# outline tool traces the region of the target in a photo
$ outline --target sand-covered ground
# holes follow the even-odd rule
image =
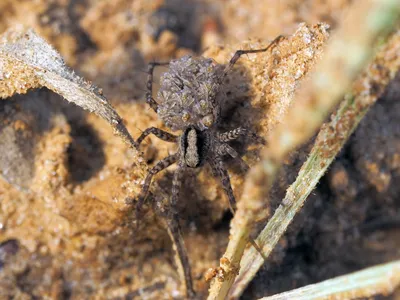
[[[135,198],[142,185],[129,149],[105,121],[65,101],[53,92],[43,88],[0,100],[0,247],[0,299],[183,299],[184,295],[165,221],[157,211],[156,200],[150,197],[144,209],[145,213],[137,227],[133,207],[127,198]],[[68,65],[83,77],[97,85],[123,119],[134,139],[150,126],[169,130],[145,103],[146,71],[148,61],[166,61],[188,54],[210,57],[220,64],[226,64],[237,49],[262,48],[281,33],[286,36],[269,52],[244,56],[226,79],[220,98],[223,105],[221,131],[243,126],[265,136],[278,124],[290,105],[296,90],[321,56],[324,45],[351,1],[339,0],[283,0],[230,0],[168,1],[124,0],[106,1],[84,0],[25,1],[0,0],[0,34],[21,24],[32,28],[59,51]],[[269,260],[243,294],[242,299],[256,299],[399,258],[400,228],[400,82],[399,75],[361,123],[295,220]],[[207,167],[186,175],[177,209],[191,266],[195,289],[201,299],[206,297],[209,285],[203,277],[208,269],[217,266],[228,242],[230,213],[227,199],[218,181]],[[265,205],[265,211],[271,213],[278,205],[311,148],[306,145],[288,159]],[[176,146],[150,136],[141,148],[148,163],[152,164],[176,150]],[[226,160],[235,194],[239,198],[246,174],[235,160]],[[260,145],[252,145],[248,138],[234,144],[249,165],[257,161]],[[156,176],[160,190],[170,194],[173,168]],[[156,68],[153,95],[157,95],[160,76],[167,68]]]

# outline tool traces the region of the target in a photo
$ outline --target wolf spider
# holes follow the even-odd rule
[[[183,174],[186,169],[197,168],[207,163],[211,166],[214,174],[219,176],[223,187],[227,195],[232,213],[236,211],[236,202],[227,170],[223,162],[223,157],[227,155],[237,159],[241,159],[237,152],[227,143],[243,136],[249,136],[255,141],[263,143],[263,139],[246,129],[241,127],[222,133],[218,132],[216,127],[220,119],[221,106],[217,96],[224,79],[234,65],[243,54],[265,52],[283,37],[278,35],[266,48],[250,50],[238,50],[230,60],[228,65],[223,69],[211,59],[202,57],[194,58],[190,56],[186,56],[168,63],[160,63],[154,62],[149,64],[146,96],[146,101],[164,122],[169,127],[174,131],[179,130],[183,131],[181,135],[175,135],[155,127],[151,127],[145,130],[137,140],[138,147],[146,137],[151,134],[167,142],[178,143],[179,147],[177,152],[157,162],[154,167],[150,169],[146,177],[141,191],[137,199],[137,212],[139,212],[148,193],[153,176],[175,163],[179,164],[173,175],[171,204],[174,208],[178,200]],[[156,102],[152,96],[153,69],[161,65],[169,65],[169,71],[163,74],[161,81],[161,86],[158,96],[160,103]]]
[[[137,223],[140,216],[140,211],[148,193],[153,176],[175,163],[179,164],[173,176],[172,187],[171,207],[175,208],[179,197],[179,193],[182,181],[182,176],[187,169],[199,168],[208,163],[211,167],[214,175],[219,177],[229,200],[230,209],[233,215],[236,209],[236,202],[227,170],[223,162],[223,157],[227,155],[239,160],[248,168],[247,164],[243,161],[237,152],[227,143],[243,136],[248,136],[254,141],[264,144],[264,140],[245,128],[240,127],[222,133],[217,130],[217,126],[220,121],[221,105],[217,95],[225,77],[240,57],[244,54],[265,52],[283,37],[278,35],[266,48],[250,50],[238,50],[230,60],[228,65],[224,67],[207,58],[186,56],[168,63],[160,63],[154,62],[149,64],[146,97],[146,101],[168,127],[174,131],[181,130],[182,134],[178,136],[154,127],[147,128],[137,140],[137,148],[148,135],[152,134],[164,141],[178,144],[178,151],[174,154],[170,155],[156,163],[149,171],[137,199],[136,209]],[[158,95],[159,103],[152,96],[153,71],[155,67],[161,65],[169,65],[169,70],[161,77],[161,85]],[[253,239],[249,239],[251,243],[264,258],[262,252]],[[191,281],[189,266],[185,269],[187,276],[186,281]],[[190,287],[188,293],[194,295],[190,282],[189,282]]]

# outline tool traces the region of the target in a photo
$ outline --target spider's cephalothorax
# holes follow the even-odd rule
[[[202,131],[193,126],[188,126],[180,137],[180,141],[179,145],[180,147],[179,151],[181,156],[181,160],[185,163],[186,167],[195,168],[202,166],[206,160],[210,149],[210,132],[207,130]]]

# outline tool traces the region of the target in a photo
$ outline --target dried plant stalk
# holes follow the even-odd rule
[[[373,43],[392,28],[400,12],[397,1],[391,0],[378,1],[370,0],[354,3],[349,12],[349,16],[339,27],[326,50],[324,58],[318,66],[316,71],[307,83],[302,87],[296,101],[280,125],[273,131],[269,140],[270,147],[263,151],[263,160],[250,170],[245,184],[242,198],[238,205],[238,210],[231,224],[231,237],[226,251],[221,261],[221,268],[229,275],[223,280],[212,280],[208,299],[225,299],[236,276],[240,261],[246,245],[252,221],[257,218],[263,208],[263,200],[267,196],[275,176],[283,160],[287,154],[309,138],[321,124],[328,113],[342,97],[362,67],[373,52]],[[274,232],[279,224],[275,224],[271,231]],[[264,249],[267,254],[273,249]]]
[[[67,100],[85,109],[96,114],[107,121],[114,129],[133,150],[137,158],[138,165],[143,171],[145,167],[140,158],[140,154],[136,149],[136,143],[127,130],[120,117],[102,94],[101,90],[84,80],[67,67],[59,53],[43,39],[39,36],[31,29],[22,29],[8,30],[1,38],[0,43],[0,98],[6,98],[11,96],[16,93],[25,93],[31,88],[38,88],[44,86],[62,96]]]
[[[0,44],[0,98],[7,98],[17,93],[25,93],[30,89],[35,88],[46,87],[73,103],[87,110],[96,114],[111,124],[115,131],[132,149],[136,157],[136,166],[140,168],[136,172],[144,177],[147,167],[138,150],[136,143],[123,123],[121,118],[103,95],[100,89],[87,82],[72,71],[68,69],[59,53],[31,29],[23,29],[16,30],[9,30],[1,37]],[[182,282],[189,297],[194,295],[187,254],[178,222],[175,218],[167,218],[167,226],[176,254],[175,258]],[[167,199],[168,198],[155,184],[155,189]]]
[[[147,167],[137,149],[137,145],[124,125],[121,118],[103,95],[100,89],[87,82],[68,69],[59,53],[31,29],[23,30],[10,30],[3,35],[0,44],[0,98],[7,98],[16,93],[25,93],[32,88],[46,87],[86,110],[93,112],[111,124],[115,131],[133,150],[137,158],[136,162],[140,172],[143,177]],[[189,296],[194,295],[191,279],[190,269],[185,269],[189,264],[179,225],[174,218],[167,225],[176,253],[176,259],[181,279]]]
[[[374,296],[375,295],[390,295],[400,284],[400,261],[395,261],[393,262],[372,267],[356,272],[328,280],[276,295],[259,299],[262,300],[272,300],[295,299],[302,300],[331,299],[362,299]]]
[[[257,238],[257,242],[264,251],[264,255],[268,256],[298,211],[304,204],[307,198],[336,156],[344,144],[355,129],[368,110],[380,97],[388,84],[396,75],[400,68],[400,31],[396,31],[391,37],[387,43],[377,54],[374,60],[358,80],[353,84],[353,95],[349,95],[341,104],[336,113],[332,115],[331,121],[323,126],[318,135],[314,146],[307,160],[302,167],[295,182],[288,189],[282,204]],[[239,297],[265,261],[250,247],[245,253],[241,262],[240,273],[232,287],[231,294],[234,298]]]

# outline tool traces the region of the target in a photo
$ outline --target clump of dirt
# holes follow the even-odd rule
[[[18,111],[2,129],[10,127],[13,134],[31,132],[24,144],[6,145],[23,154],[18,161],[20,166],[8,165],[15,172],[16,182],[0,179],[0,297],[57,299],[146,297],[154,299],[184,298],[173,258],[174,254],[164,221],[148,203],[145,215],[136,228],[132,206],[124,200],[140,191],[141,177],[135,170],[132,153],[106,122],[67,103],[46,89],[0,101],[0,115],[10,107]],[[151,126],[168,130],[144,102],[146,62],[154,58],[164,61],[190,53],[209,57],[225,65],[237,49],[263,48],[279,33],[289,35],[267,53],[244,56],[228,77],[221,95],[224,109],[221,131],[243,126],[265,135],[277,124],[291,104],[294,92],[321,55],[324,43],[328,38],[328,25],[322,23],[312,26],[297,23],[304,21],[311,25],[323,21],[333,27],[350,1],[267,1],[261,7],[257,1],[137,1],[4,1],[0,5],[0,33],[17,23],[32,27],[49,41],[77,71],[103,88],[104,93],[122,117],[130,132],[136,139],[143,130]],[[267,263],[245,293],[243,299],[253,299],[315,282],[399,257],[399,216],[400,129],[396,121],[400,112],[398,103],[400,79],[396,79],[363,121],[276,249],[271,261]],[[203,299],[209,286],[203,278],[208,268],[217,266],[227,244],[230,215],[227,200],[218,182],[206,168],[185,179],[178,210],[191,265],[196,290]],[[283,197],[286,188],[294,179],[308,152],[304,148],[289,159],[266,207],[272,211]],[[151,137],[142,147],[147,162],[151,164],[175,151],[175,146]],[[235,161],[228,161],[234,192],[239,197],[245,175]],[[250,165],[258,159],[258,147],[246,140],[236,146]],[[156,178],[163,190],[170,191],[172,173],[165,172]],[[154,91],[158,90],[159,75],[165,68],[156,70]],[[2,171],[9,160],[0,159]],[[27,128],[20,122],[28,118]]]

